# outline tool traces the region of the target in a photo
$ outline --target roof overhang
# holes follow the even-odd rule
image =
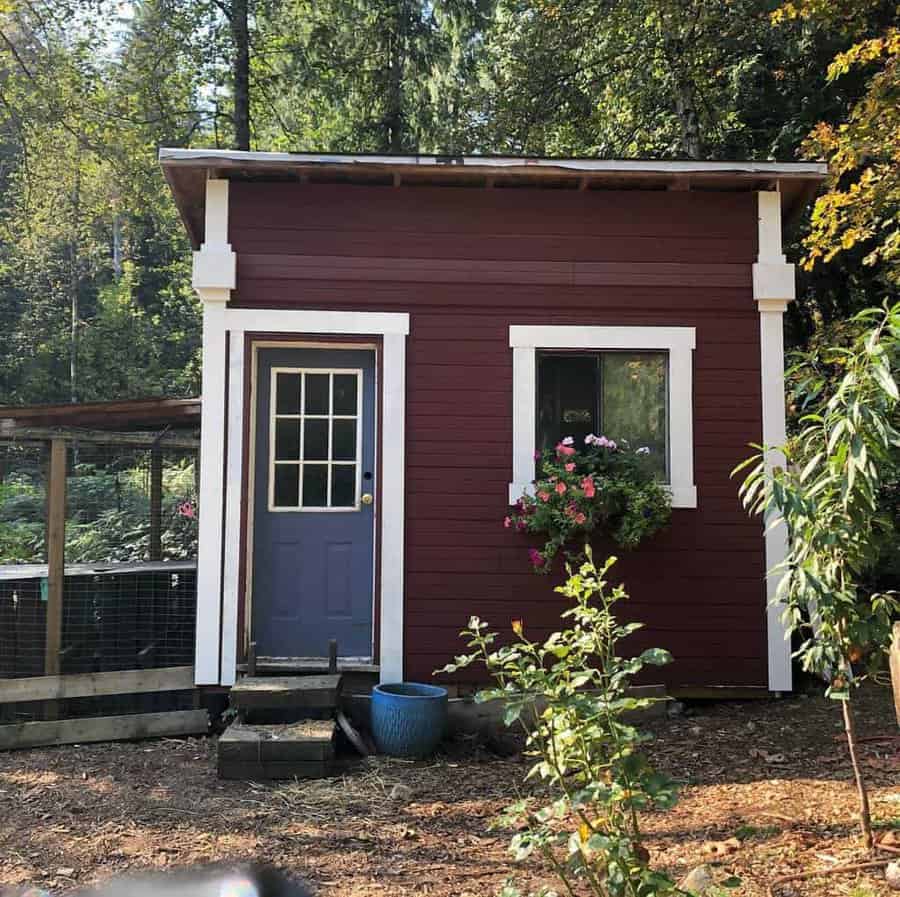
[[[538,187],[547,189],[614,190],[618,189],[735,191],[780,190],[784,217],[789,218],[810,200],[828,172],[825,163],[617,160],[586,158],[536,158],[532,157],[275,153],[202,149],[160,149],[159,160],[195,249],[203,241],[205,182],[208,177],[255,181],[290,181],[398,186],[431,185],[492,188]]]

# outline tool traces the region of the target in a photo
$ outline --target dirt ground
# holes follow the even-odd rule
[[[415,894],[443,897],[478,897],[495,893],[509,874],[528,887],[555,884],[536,862],[514,867],[507,852],[508,833],[488,831],[489,820],[515,795],[525,767],[520,758],[500,759],[470,741],[455,741],[438,760],[422,763],[372,759],[341,779],[304,783],[261,784],[219,781],[214,770],[215,739],[207,738],[32,750],[0,754],[0,887],[31,884],[59,893],[125,873],[215,862],[262,861],[276,865],[305,880],[320,897],[398,897]],[[679,876],[700,863],[713,861],[716,880],[735,874],[743,881],[738,889],[717,893],[764,897],[767,884],[779,876],[842,864],[859,858],[853,791],[837,705],[817,697],[689,706],[684,716],[651,724],[658,737],[652,753],[659,765],[684,784],[677,808],[645,818],[653,864]],[[865,770],[871,784],[873,813],[881,835],[900,843],[900,738],[886,689],[872,690],[865,695],[859,710]],[[835,896],[881,897],[890,893],[880,870],[796,882],[775,889],[777,897]],[[390,800],[391,788],[401,782],[413,791],[408,801]],[[713,856],[711,843],[730,840],[724,855]]]

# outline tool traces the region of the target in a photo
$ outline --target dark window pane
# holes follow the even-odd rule
[[[280,460],[298,460],[300,455],[300,419],[277,419],[276,423],[275,442],[275,459]]]
[[[357,420],[334,420],[332,435],[332,460],[356,460],[356,440]]]
[[[334,374],[334,380],[333,413],[339,415],[350,414],[357,415],[357,376],[353,374]]]
[[[324,507],[327,503],[327,464],[303,464],[303,506],[308,507]]]
[[[331,506],[336,507],[353,507],[356,503],[356,465],[333,465],[332,470],[332,485]]]
[[[276,377],[276,413],[281,414],[298,414],[300,409],[300,374],[278,373]]]
[[[330,376],[326,374],[306,374],[305,379],[305,414],[328,414],[329,408],[329,382]]]
[[[647,461],[661,476],[665,476],[667,469],[666,433],[667,429],[667,354],[659,352],[609,352],[602,355],[602,412],[603,434],[619,443],[629,451],[641,451]]]
[[[297,507],[299,503],[299,466],[294,464],[274,465],[274,507]]]
[[[306,419],[304,423],[304,460],[328,460],[328,421],[324,419]]]
[[[583,446],[585,435],[598,432],[599,402],[599,355],[546,354],[538,357],[538,394],[537,398],[538,438],[538,449],[552,449],[563,437],[572,436],[577,447]]]

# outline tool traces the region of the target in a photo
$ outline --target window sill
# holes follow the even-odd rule
[[[697,487],[693,485],[687,486],[670,486],[668,488],[672,497],[672,507],[679,509],[696,509],[698,505]],[[510,506],[514,505],[523,494],[533,494],[534,482],[522,483],[509,483],[509,502]]]

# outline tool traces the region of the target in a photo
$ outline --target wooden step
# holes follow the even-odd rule
[[[321,778],[333,774],[335,723],[330,720],[304,720],[297,723],[281,725],[261,725],[233,724],[220,736],[218,744],[218,773],[221,778],[257,780],[295,778]]]
[[[270,709],[332,709],[337,707],[341,686],[341,674],[333,675],[272,677],[246,677],[240,680],[231,688],[229,696],[232,707],[239,711]]]

